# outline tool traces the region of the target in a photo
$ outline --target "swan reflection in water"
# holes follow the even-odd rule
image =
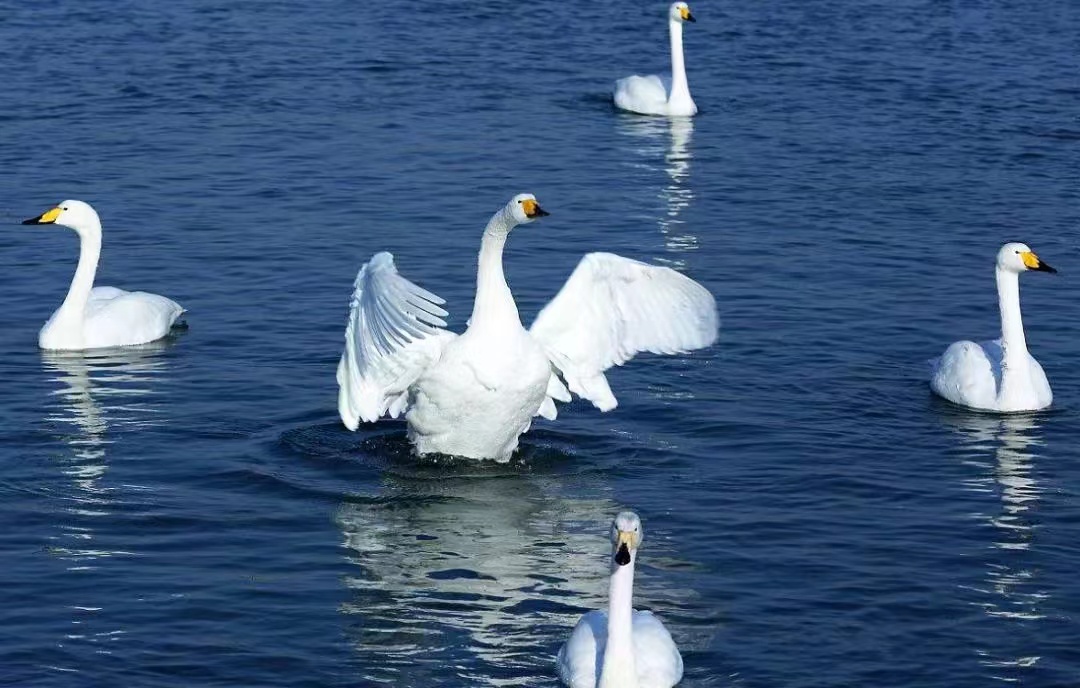
[[[352,595],[341,611],[355,619],[350,625],[350,635],[366,680],[388,685],[523,685],[522,678],[554,675],[554,654],[582,612],[606,606],[610,547],[607,525],[621,506],[608,498],[571,498],[562,495],[565,476],[532,474],[513,463],[498,469],[460,469],[472,474],[438,472],[424,477],[385,474],[379,495],[347,501],[338,509],[337,518],[354,572],[344,580]],[[640,606],[668,608],[675,593],[657,588],[662,581],[646,575],[635,595]],[[591,480],[574,475],[575,492]]]
[[[58,647],[83,645],[95,654],[110,654],[126,633],[124,622],[111,617],[102,605],[97,587],[87,575],[106,576],[98,571],[107,559],[134,555],[97,534],[97,527],[114,514],[122,492],[138,489],[134,485],[112,486],[102,484],[109,467],[109,449],[118,433],[163,422],[155,403],[153,385],[166,372],[167,362],[161,355],[167,341],[135,348],[80,352],[42,352],[43,370],[55,386],[45,419],[55,429],[64,447],[55,461],[64,475],[70,479],[70,488],[61,487],[57,498],[61,505],[56,511],[58,532],[47,551],[65,563],[66,570],[72,574],[65,596],[70,595],[71,625],[57,642]]]
[[[680,216],[694,201],[694,194],[689,184],[692,153],[690,146],[694,127],[693,119],[688,117],[652,118],[633,116],[620,117],[621,131],[647,144],[638,148],[638,152],[651,159],[663,155],[662,169],[667,178],[661,187],[658,196],[663,205],[658,223],[667,250],[671,253],[681,253],[698,249],[698,237],[687,230],[686,223]],[[683,261],[667,257],[666,262],[682,267]]]
[[[982,474],[967,481],[969,488],[977,492],[998,494],[1001,506],[983,517],[996,530],[993,545],[997,553],[988,557],[985,588],[978,591],[986,596],[979,604],[991,617],[1025,625],[1046,618],[1041,609],[1049,594],[1039,588],[1036,578],[1037,569],[1031,564],[1028,552],[1034,543],[1037,526],[1035,508],[1043,490],[1032,475],[1033,462],[1042,443],[1039,434],[1042,419],[1036,414],[1013,414],[1002,416],[957,412],[950,424],[968,441],[968,461],[980,470]],[[1000,652],[984,651],[980,654],[985,665],[996,670],[1009,667],[1020,669],[1034,666],[1039,656],[1002,657]],[[998,677],[1012,682],[1016,678]]]
[[[74,489],[63,497],[70,504],[64,511],[76,517],[73,523],[63,523],[59,544],[50,548],[52,553],[72,561],[72,569],[93,568],[88,560],[124,554],[94,547],[92,520],[110,514],[115,488],[102,485],[101,480],[108,470],[107,453],[115,432],[161,423],[161,418],[154,404],[153,381],[164,373],[168,362],[160,355],[169,343],[159,342],[141,347],[81,352],[42,352],[42,364],[50,382],[58,383],[45,420],[59,430],[58,437],[68,449],[58,457],[59,469],[69,478]]]

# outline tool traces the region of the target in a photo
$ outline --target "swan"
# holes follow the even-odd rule
[[[697,108],[690,94],[685,70],[682,38],[683,22],[696,22],[686,2],[672,3],[668,13],[672,76],[651,75],[647,76],[633,75],[616,81],[614,93],[614,103],[620,109],[640,114],[675,116],[694,116],[697,112]]]
[[[931,361],[932,373],[930,385],[933,392],[956,404],[978,410],[998,412],[1034,411],[1048,407],[1052,401],[1052,392],[1042,367],[1028,352],[1021,316],[1018,279],[1021,272],[1031,270],[1052,273],[1058,272],[1041,260],[1025,243],[1007,243],[998,251],[996,263],[996,274],[1002,334],[1000,339],[983,342],[959,341],[952,344],[940,358]]]
[[[184,310],[179,304],[165,297],[144,292],[129,292],[112,287],[93,287],[102,241],[101,223],[97,213],[89,204],[76,200],[67,200],[37,217],[22,221],[23,225],[57,224],[73,229],[80,236],[80,258],[65,300],[40,330],[38,342],[41,349],[71,351],[145,344],[165,337]]]
[[[548,215],[531,194],[519,194],[493,215],[484,232],[480,248],[474,309],[462,335],[445,330],[443,299],[399,276],[390,253],[377,253],[358,273],[354,286],[343,351],[337,371],[340,416],[347,429],[356,430],[360,421],[374,422],[385,414],[395,418],[405,412],[410,440],[419,455],[435,453],[506,462],[537,414],[552,420],[558,416],[554,402],[570,402],[572,391],[605,412],[618,405],[602,372],[644,351],[667,354],[685,352],[710,345],[717,338],[718,322],[714,298],[703,286],[669,268],[650,265],[608,253],[587,253],[554,299],[547,304],[527,331],[521,323],[516,305],[503,274],[502,253],[510,230]]]
[[[624,511],[617,515],[612,525],[611,536],[614,550],[607,611],[597,610],[584,614],[557,655],[558,674],[562,682],[571,688],[672,688],[682,679],[683,660],[665,625],[650,612],[633,610],[632,601],[634,570],[637,552],[644,536],[639,517],[634,512]]]

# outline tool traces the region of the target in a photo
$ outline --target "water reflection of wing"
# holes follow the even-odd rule
[[[642,145],[637,146],[637,151],[648,159],[663,158],[662,168],[668,179],[662,184],[658,195],[663,205],[658,223],[666,247],[670,253],[680,253],[698,249],[698,237],[687,230],[685,221],[680,216],[693,201],[695,195],[689,185],[692,151],[690,147],[694,126],[692,118],[655,118],[627,117],[619,119],[623,133],[635,137]],[[682,260],[668,258],[668,262],[681,266]]]
[[[69,497],[72,505],[68,512],[79,517],[96,517],[108,515],[112,489],[98,484],[107,471],[107,448],[111,441],[108,431],[160,422],[152,400],[152,381],[165,370],[166,362],[160,355],[166,344],[159,343],[142,347],[85,352],[42,352],[43,367],[51,382],[59,383],[54,402],[50,404],[46,420],[60,429],[59,437],[70,450],[60,457],[61,470],[71,478],[75,490]],[[61,545],[53,548],[54,553],[78,559],[110,555],[90,547],[94,532],[88,523],[80,519],[79,523],[63,524],[65,535]]]
[[[561,497],[555,477],[511,474],[486,479],[473,477],[422,481],[389,477],[380,496],[343,503],[336,516],[356,572],[345,581],[354,595],[342,611],[355,619],[353,641],[369,682],[397,685],[522,685],[510,678],[553,674],[553,653],[583,611],[606,606],[608,541],[603,526],[618,509],[607,499],[584,500]],[[649,607],[651,580],[635,593]],[[462,647],[475,654],[463,661]]]
[[[989,597],[979,603],[989,616],[1015,622],[1030,623],[1044,618],[1041,608],[1048,596],[1047,591],[1037,588],[1036,569],[1030,565],[1027,553],[1033,543],[1036,525],[1033,509],[1043,490],[1031,475],[1037,447],[1043,444],[1038,434],[1041,422],[1037,415],[1017,414],[1002,416],[958,412],[951,420],[951,424],[968,442],[966,454],[969,462],[981,470],[982,474],[967,481],[969,488],[978,492],[997,492],[1001,505],[983,516],[998,534],[993,544],[998,554],[988,557],[985,594]],[[1034,665],[1038,657],[1026,656],[995,657],[988,651],[982,653],[985,664],[998,670],[1004,667],[1026,668]]]

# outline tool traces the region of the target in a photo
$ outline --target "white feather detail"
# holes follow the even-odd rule
[[[682,353],[708,346],[717,339],[719,324],[715,300],[703,286],[670,268],[651,265],[608,253],[592,253],[584,256],[560,292],[540,313],[529,331],[541,343],[573,393],[589,400],[602,411],[612,410],[618,404],[603,373],[612,366],[621,365],[638,353],[645,351],[660,354]]]
[[[361,420],[372,423],[384,415],[397,417],[407,409],[409,388],[430,364],[438,360],[446,343],[454,338],[455,334],[442,329],[447,311],[440,307],[444,300],[398,275],[391,253],[380,252],[361,268],[355,281],[345,337],[345,345],[337,372],[339,388],[339,413],[344,424],[354,431]]]

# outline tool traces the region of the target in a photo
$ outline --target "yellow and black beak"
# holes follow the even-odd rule
[[[630,563],[631,559],[630,548],[633,542],[633,533],[619,530],[617,535],[616,546],[616,552],[614,556],[615,563],[620,566],[624,566]]]
[[[55,207],[36,217],[25,220],[20,224],[27,225],[32,225],[53,224],[56,220],[62,211],[60,207]]]
[[[1044,262],[1033,252],[1027,251],[1020,254],[1022,260],[1025,266],[1030,270],[1047,272],[1052,274],[1057,273],[1057,270]]]
[[[691,13],[688,7],[684,7],[680,9],[681,17],[684,21],[692,22],[696,22],[696,20]]]
[[[550,215],[539,206],[538,202],[533,199],[527,199],[521,202],[525,215],[530,218],[537,218]]]

